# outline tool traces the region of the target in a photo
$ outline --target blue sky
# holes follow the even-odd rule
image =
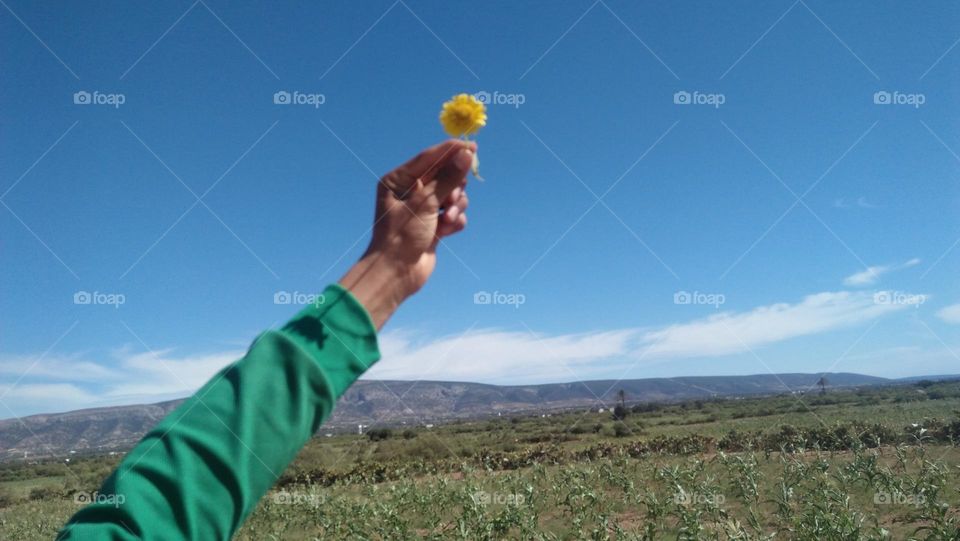
[[[905,2],[784,1],[743,3],[523,2],[462,3],[401,1],[300,4],[201,2],[71,4],[5,0],[0,13],[3,116],[0,152],[0,251],[0,417],[184,396],[239,354],[260,331],[283,323],[298,307],[273,302],[279,292],[312,294],[338,278],[364,250],[376,178],[444,135],[436,119],[441,103],[458,92],[488,92],[488,126],[478,135],[485,183],[471,182],[468,230],[446,241],[432,281],[391,320],[382,336],[383,360],[368,376],[515,383],[692,375],[849,371],[892,377],[960,372],[960,288],[954,278],[960,259],[960,131],[956,93],[960,79],[960,6],[943,1],[920,10]],[[312,96],[319,104],[274,104],[280,91]],[[96,293],[90,304],[74,303],[81,292]]]

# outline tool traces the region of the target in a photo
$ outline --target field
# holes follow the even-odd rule
[[[609,409],[487,419],[434,427],[390,426],[387,421],[363,434],[314,438],[264,499],[236,537],[245,540],[284,539],[762,539],[844,540],[865,539],[960,540],[960,382],[921,382],[911,385],[843,390],[807,394],[663,404],[627,404],[614,415]],[[120,457],[85,457],[63,462],[0,464],[0,539],[50,539],[78,506],[75,501],[96,488]]]

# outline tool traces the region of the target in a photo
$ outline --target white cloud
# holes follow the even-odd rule
[[[843,284],[849,287],[860,287],[872,285],[877,283],[882,275],[894,271],[914,266],[919,264],[922,261],[916,257],[898,265],[885,265],[871,266],[860,272],[855,273],[845,278]]]
[[[77,385],[69,383],[19,383],[15,387],[11,381],[0,384],[0,419],[34,413],[45,412],[65,411],[89,407],[99,401],[100,397],[83,389]]]
[[[494,329],[479,329],[458,335],[417,342],[408,332],[388,332],[381,337],[382,360],[365,377],[371,379],[422,379],[464,381],[516,381],[520,382],[570,380],[582,379],[580,370],[605,359],[622,357],[631,350],[630,342],[637,336],[637,331],[631,329],[602,332],[548,336],[528,330],[518,331],[506,331]]]
[[[882,207],[871,203],[864,197],[862,196],[855,200],[849,201],[843,198],[839,198],[834,201],[833,205],[835,208],[846,209],[857,207],[867,209],[878,209]]]
[[[460,335],[419,342],[404,332],[386,333],[381,340],[383,360],[368,373],[367,377],[381,379],[419,379],[526,383],[548,381],[567,381],[605,377],[636,364],[674,358],[716,357],[745,352],[778,342],[856,325],[910,307],[901,303],[876,303],[871,292],[826,292],[808,296],[796,304],[783,303],[763,306],[741,313],[726,312],[705,318],[656,329],[623,329],[618,331],[548,336],[526,332],[480,329]]]
[[[114,363],[82,361],[74,357],[17,357],[3,358],[0,365],[0,418],[41,412],[64,411],[83,408],[155,402],[188,396],[201,386],[223,367],[241,357],[244,352],[239,350],[188,356],[174,356],[170,349],[153,352],[131,353],[129,348],[123,348],[114,353]]]
[[[955,344],[948,345],[933,338],[928,345],[914,345],[892,347],[847,355],[839,367],[844,371],[875,374],[882,373],[887,377],[913,377],[957,374],[958,359],[956,353],[960,348]]]
[[[651,344],[647,357],[681,357],[714,356],[743,352],[769,344],[807,335],[811,335],[858,324],[907,307],[907,304],[877,304],[873,294],[857,292],[826,292],[807,296],[797,304],[783,303],[760,307],[740,314],[722,313],[694,322],[674,326],[647,334],[646,338]]]
[[[851,287],[859,287],[873,284],[879,281],[880,275],[889,271],[889,267],[883,266],[872,266],[862,271],[849,276],[844,279],[844,285]]]
[[[429,337],[406,331],[393,331],[381,334],[380,343],[383,359],[364,377],[372,379],[421,379],[512,384],[565,381],[617,377],[636,365],[682,358],[713,358],[747,352],[775,343],[858,325],[906,308],[909,304],[875,302],[873,293],[841,291],[812,294],[797,302],[766,305],[742,312],[726,312],[667,326],[562,334],[539,333],[529,330],[475,329],[459,335]],[[243,356],[242,349],[198,355],[176,355],[169,349],[144,354],[127,348],[115,351],[113,363],[84,361],[74,358],[16,358],[0,362],[0,399],[18,414],[159,401],[191,394],[224,366]],[[31,370],[11,391],[7,390],[26,368]],[[9,417],[10,411],[0,406],[0,418]]]
[[[942,321],[952,324],[960,324],[960,303],[956,304],[950,305],[939,310],[936,314]]]
[[[25,374],[33,378],[46,378],[55,380],[65,378],[75,382],[93,382],[114,380],[123,376],[115,370],[100,364],[83,360],[77,356],[58,357],[49,355],[45,357],[39,356],[18,356],[4,357],[0,363],[0,379],[4,380],[11,379],[15,380]]]
[[[107,396],[161,394],[185,396],[201,386],[222,368],[243,356],[244,351],[240,350],[190,356],[173,357],[171,348],[159,351],[139,353],[123,358],[121,362],[124,372],[135,375],[136,379],[110,389]]]

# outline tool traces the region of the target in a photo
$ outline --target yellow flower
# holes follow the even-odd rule
[[[452,137],[460,137],[476,133],[481,127],[485,126],[487,117],[484,104],[472,95],[463,93],[455,96],[449,101],[445,102],[439,117],[444,130]]]

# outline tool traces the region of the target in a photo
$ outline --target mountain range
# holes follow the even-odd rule
[[[806,374],[789,373],[739,376],[709,376],[620,380],[603,380],[527,385],[496,385],[460,382],[359,380],[340,400],[332,416],[322,428],[321,432],[355,431],[359,424],[373,425],[429,424],[504,414],[527,414],[593,407],[608,407],[616,401],[619,391],[623,389],[627,402],[667,402],[704,398],[766,395],[815,390],[820,377],[825,377],[831,388],[884,385],[907,381],[849,373]],[[118,452],[131,448],[144,433],[184,400],[180,399],[153,404],[105,407],[0,420],[0,460],[29,457]]]

